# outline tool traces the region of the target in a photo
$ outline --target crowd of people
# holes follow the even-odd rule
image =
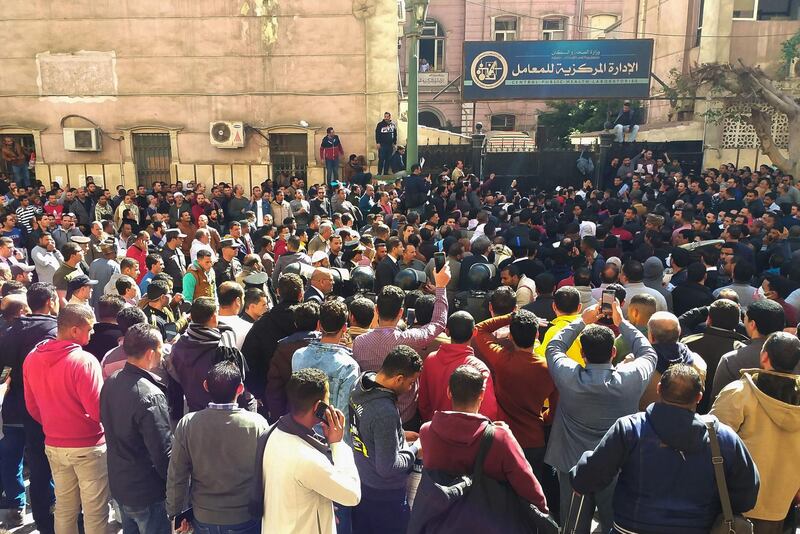
[[[567,532],[588,533],[597,520],[603,533],[707,533],[727,508],[752,522],[755,533],[782,533],[791,526],[800,497],[800,213],[800,194],[793,177],[765,165],[756,170],[729,165],[686,174],[677,160],[655,159],[650,151],[613,160],[602,181],[544,191],[490,174],[481,180],[460,163],[433,175],[415,164],[407,176],[371,176],[359,157],[351,157],[338,180],[340,143],[331,128],[320,157],[338,161],[321,185],[284,173],[246,191],[241,184],[160,183],[108,190],[89,177],[78,187],[22,185],[0,175],[0,363],[3,367],[0,475],[7,527],[19,526],[29,505],[39,532],[100,534],[115,516],[125,533],[375,533],[436,532],[445,520],[464,531],[535,532],[524,513],[510,517],[489,506],[456,515],[430,496],[432,479],[487,476],[515,495],[524,511],[548,515]],[[388,165],[397,139],[389,116],[375,128],[383,165]]]

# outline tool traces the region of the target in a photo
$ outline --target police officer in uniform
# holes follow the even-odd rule
[[[221,254],[218,260],[214,265],[217,288],[224,282],[231,281],[235,281],[238,274],[242,271],[242,267],[241,263],[237,257],[237,253],[242,245],[236,239],[230,238],[226,238],[221,241]]]

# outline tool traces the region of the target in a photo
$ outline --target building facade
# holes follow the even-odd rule
[[[213,183],[234,181],[249,187],[285,171],[305,176],[310,182],[321,181],[325,162],[319,161],[318,147],[328,125],[336,129],[345,150],[375,160],[374,128],[385,112],[399,113],[397,43],[400,33],[397,0],[197,0],[193,1],[119,0],[112,2],[77,0],[67,3],[36,0],[4,4],[0,27],[5,44],[0,63],[0,136],[13,135],[36,153],[35,173],[46,184],[79,185],[90,175],[105,186],[147,184],[156,180]],[[220,148],[212,143],[213,135],[239,148]],[[92,149],[88,151],[68,150],[72,145]]]
[[[547,108],[546,102],[539,100],[522,101],[466,102],[461,98],[461,77],[463,73],[462,42],[467,41],[598,39],[607,38],[607,29],[612,28],[622,21],[624,0],[430,0],[426,23],[420,39],[419,56],[421,65],[419,76],[420,91],[419,120],[421,125],[470,134],[476,122],[482,123],[487,131],[524,131],[534,134],[536,127],[538,114]],[[401,45],[399,60],[404,88],[407,81],[407,51]]]
[[[706,122],[704,113],[709,105],[702,90],[696,100],[679,101],[677,106],[671,105],[660,82],[670,83],[672,70],[686,75],[694,65],[708,63],[737,63],[741,60],[745,65],[760,65],[765,72],[780,80],[783,61],[781,53],[781,44],[800,30],[800,3],[792,1],[752,0],[626,0],[623,9],[627,17],[610,33],[609,38],[654,38],[653,77],[651,81],[651,99],[647,105],[647,122],[640,131],[638,141],[702,141],[704,149],[704,165],[710,167],[729,162],[754,167],[771,161],[761,152],[753,127],[743,122],[727,120],[721,123]],[[786,148],[788,141],[786,117],[776,113],[773,117],[773,133],[779,146]],[[799,70],[795,66],[780,83],[788,90],[796,93]]]

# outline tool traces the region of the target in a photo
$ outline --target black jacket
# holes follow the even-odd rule
[[[244,340],[242,351],[249,370],[245,382],[246,387],[259,399],[263,398],[267,382],[267,375],[271,360],[279,340],[298,331],[295,326],[292,308],[299,303],[292,301],[279,303],[255,322]]]
[[[701,284],[685,282],[680,284],[672,290],[673,304],[673,313],[678,316],[694,308],[710,305],[715,300],[712,291],[707,287]]]
[[[395,276],[401,271],[399,261],[394,261],[387,256],[377,264],[375,271],[374,287],[374,291],[377,295],[382,288],[388,285],[394,285]]]
[[[111,494],[121,504],[131,506],[146,506],[165,499],[167,472],[171,450],[172,435],[165,385],[154,375],[127,362],[124,367],[105,381],[100,396],[100,410],[107,446],[108,477]]]
[[[161,254],[164,264],[164,270],[173,280],[173,289],[175,293],[182,291],[182,283],[183,277],[186,273],[187,265],[187,261],[180,247],[173,250],[165,246]]]
[[[13,322],[0,341],[0,346],[4,347],[0,351],[0,365],[11,367],[11,383],[7,394],[3,402],[2,409],[3,424],[22,424],[26,419],[32,420],[26,409],[23,391],[22,369],[24,361],[31,350],[41,341],[55,338],[57,334],[57,317],[35,314],[21,317]]]
[[[388,124],[382,120],[376,125],[375,134],[375,139],[376,143],[385,146],[397,144],[397,130],[396,126],[392,121]]]
[[[98,322],[94,326],[94,332],[91,337],[89,342],[83,349],[92,354],[99,360],[100,362],[108,351],[118,346],[119,340],[123,335],[118,325],[111,323]]]
[[[706,392],[698,405],[697,412],[701,414],[707,413],[710,409],[714,399],[710,394],[713,388],[713,381],[718,364],[725,354],[742,347],[750,341],[747,337],[734,331],[709,326],[704,333],[686,336],[681,340],[688,348],[701,356],[707,365],[705,388]]]

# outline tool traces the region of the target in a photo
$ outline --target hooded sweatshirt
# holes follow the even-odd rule
[[[480,414],[448,411],[440,411],[435,413],[431,421],[423,425],[420,431],[420,439],[424,452],[425,469],[439,470],[454,474],[472,474],[485,427],[493,423]],[[496,425],[492,445],[484,461],[484,472],[488,477],[498,481],[507,481],[521,498],[535,505],[541,510],[547,510],[546,501],[539,482],[533,474],[520,446],[509,428],[504,425]]]
[[[78,448],[98,446],[105,443],[104,434],[100,419],[100,393],[103,383],[101,367],[96,358],[71,341],[54,339],[41,342],[28,356],[23,365],[23,376],[26,406],[31,416],[42,425],[45,436],[45,444],[53,447]]]
[[[362,373],[350,395],[350,428],[353,444],[354,456],[362,486],[367,486],[373,495],[380,494],[381,490],[388,490],[392,493],[405,488],[419,449],[417,445],[406,445],[397,404],[397,397],[394,392],[375,383],[376,372]]]
[[[457,367],[464,364],[474,367],[482,373],[486,380],[486,390],[479,411],[483,415],[492,420],[498,419],[498,410],[492,377],[486,364],[475,356],[471,346],[458,344],[444,344],[436,352],[429,355],[425,362],[420,379],[418,408],[423,421],[430,421],[435,411],[447,411],[452,410],[452,403],[446,394],[450,377]]]
[[[211,396],[202,385],[209,371],[218,361],[217,347],[227,347],[233,351],[236,343],[235,334],[231,328],[220,323],[219,328],[210,328],[192,322],[187,330],[174,345],[169,357],[165,362],[165,366],[171,378],[170,387],[173,391],[179,390],[185,397],[190,412],[202,410],[211,402]],[[176,400],[180,400],[182,405],[181,395],[173,396],[171,393],[170,398],[173,403],[171,407],[173,415],[180,413],[179,407],[174,404]],[[249,393],[245,393],[240,398],[240,404],[245,398],[249,400]]]
[[[576,492],[583,494],[595,492],[604,488],[618,475],[613,501],[614,523],[629,531],[665,534],[707,534],[721,508],[713,467],[708,432],[704,422],[695,412],[673,405],[655,403],[642,412],[619,418],[594,450],[585,452],[572,472],[572,485]],[[733,513],[743,513],[752,508],[759,492],[759,474],[753,459],[742,441],[731,428],[717,421],[714,426],[719,441]]]
[[[534,352],[541,357],[545,357],[545,353],[547,346],[556,334],[562,330],[573,321],[580,317],[580,312],[572,315],[562,315],[555,318],[551,321],[551,326],[546,332],[540,345],[535,348]],[[576,339],[569,348],[566,353],[568,357],[584,366],[584,360],[581,354],[581,347],[580,338]]]
[[[800,486],[800,376],[765,370],[745,370],[741,379],[731,383],[723,389],[714,403],[711,413],[733,428],[744,442],[752,455],[762,477],[762,482],[755,507],[744,515],[748,517],[770,521],[782,520]]]

